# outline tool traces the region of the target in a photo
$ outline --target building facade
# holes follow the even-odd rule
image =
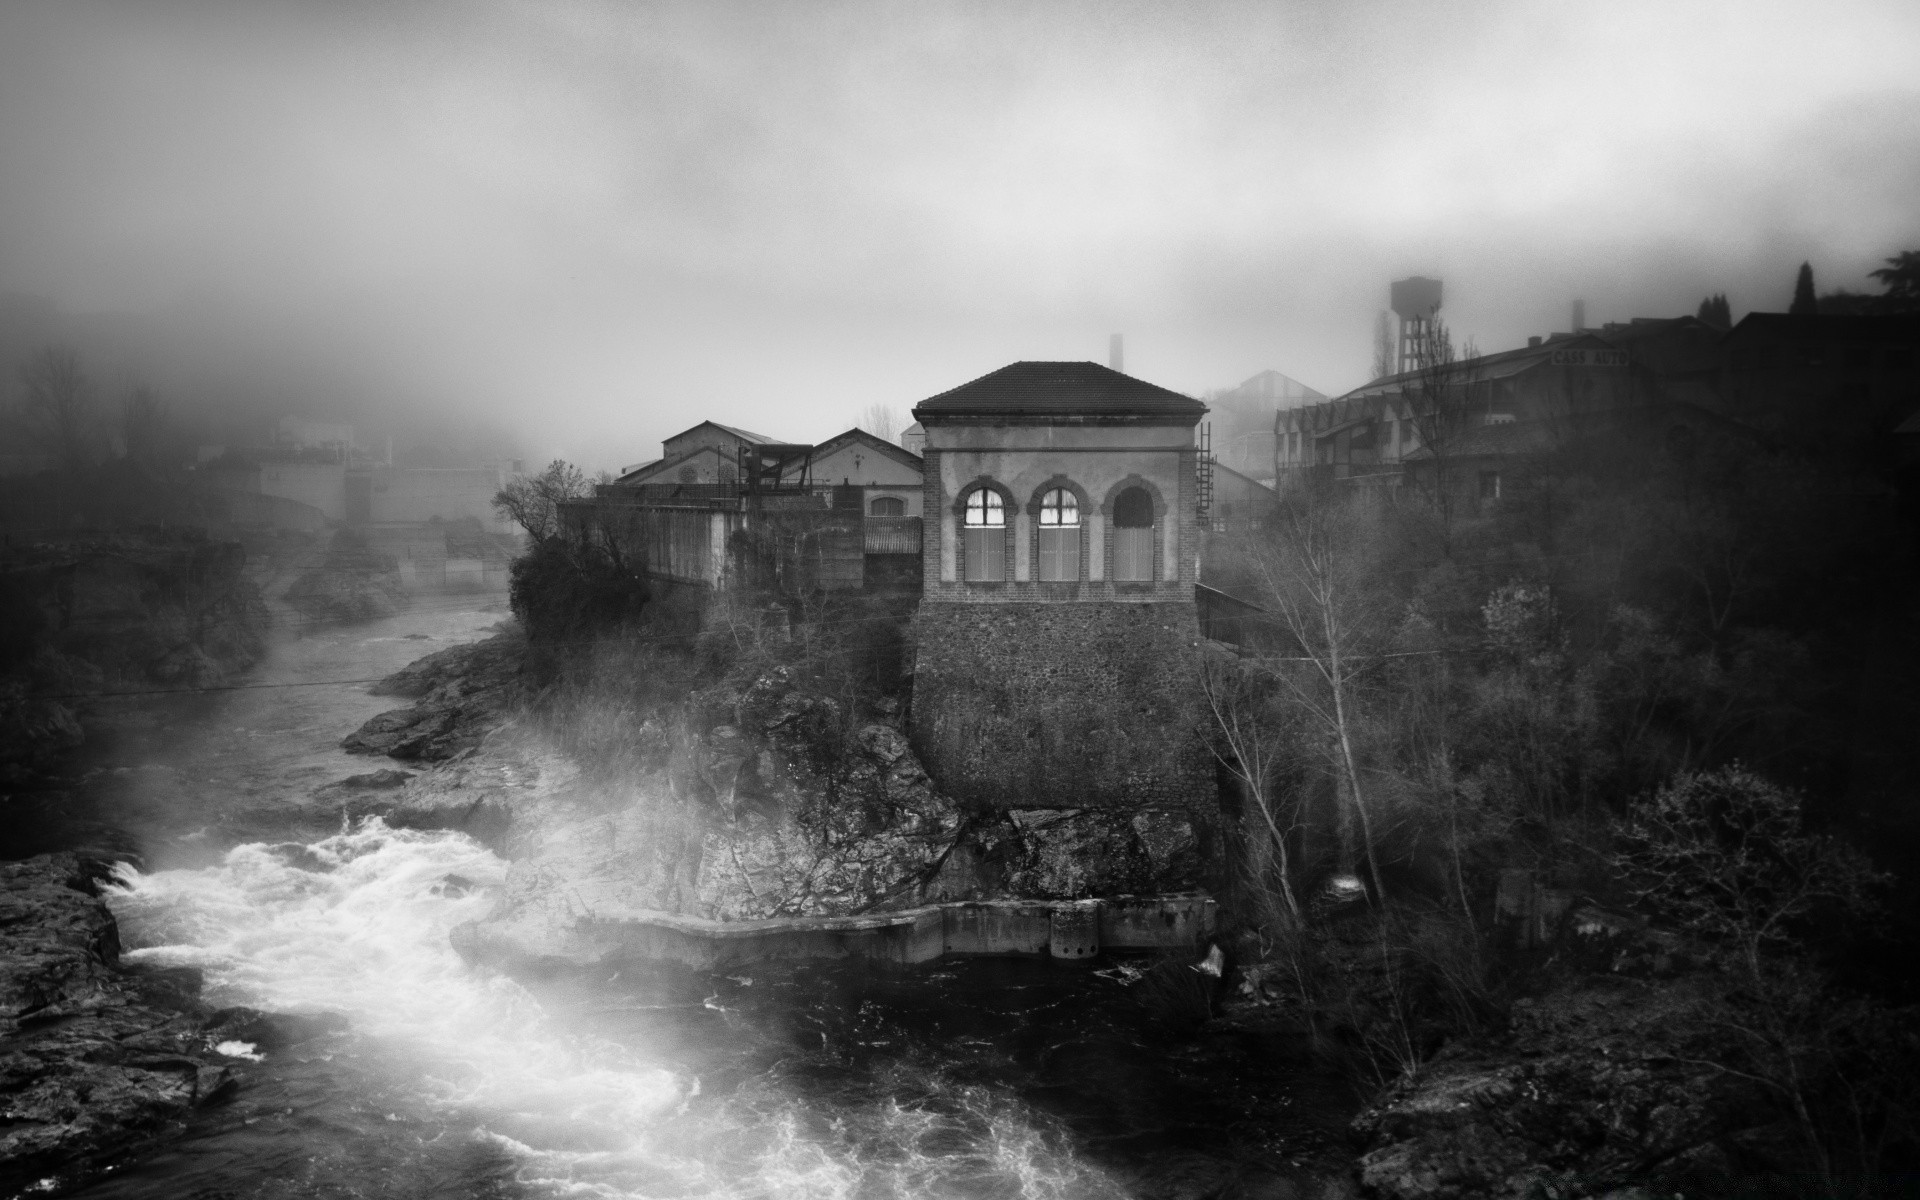
[[[966,802],[996,807],[1107,807],[1193,811],[1210,809],[1215,793],[1198,676],[1199,629],[1194,600],[1200,548],[1197,425],[1207,408],[1198,401],[1093,363],[1022,362],[921,402],[913,414],[926,431],[921,603],[915,618],[916,659],[912,730],[917,750],[944,787]]]

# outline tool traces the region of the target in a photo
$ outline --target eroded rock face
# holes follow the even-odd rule
[[[112,914],[94,892],[105,867],[69,853],[0,864],[0,1190],[9,1193],[44,1179],[81,1177],[118,1155],[175,1130],[190,1110],[221,1095],[232,1083],[228,1064],[209,1048],[218,1038],[216,1017],[199,1005],[197,971],[130,972],[119,969],[117,929]]]

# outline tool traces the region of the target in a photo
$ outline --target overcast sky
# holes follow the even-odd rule
[[[0,290],[48,294],[69,310],[148,312],[193,336],[197,370],[252,373],[264,393],[323,414],[424,405],[518,429],[530,453],[609,467],[654,456],[660,437],[706,416],[795,440],[824,439],[873,402],[901,407],[1018,358],[1105,359],[1108,333],[1125,332],[1129,373],[1195,394],[1273,367],[1329,393],[1365,382],[1373,321],[1391,278],[1421,272],[1445,279],[1445,317],[1489,351],[1568,325],[1571,300],[1584,297],[1589,322],[1691,312],[1707,291],[1727,291],[1735,313],[1785,308],[1799,261],[1811,259],[1821,288],[1871,289],[1864,272],[1920,239],[1920,3],[1296,3],[692,4],[10,3],[0,7]]]

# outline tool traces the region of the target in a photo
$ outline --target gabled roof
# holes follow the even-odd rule
[[[1252,376],[1233,388],[1216,393],[1209,402],[1215,407],[1244,403],[1263,406],[1270,406],[1285,398],[1300,404],[1316,403],[1328,399],[1326,395],[1276,370],[1266,369]]]
[[[709,419],[664,439],[669,442],[688,435],[702,428],[711,427],[722,431],[750,444],[768,444],[775,443],[777,439],[763,435],[724,425]]]
[[[814,446],[812,452],[813,458],[820,458],[848,443],[859,442],[877,450],[903,464],[920,471],[925,466],[923,458],[862,428],[855,427]]]
[[[1020,361],[918,403],[913,411],[916,418],[951,416],[1162,416],[1197,419],[1208,410],[1202,402],[1089,361],[1075,362]]]

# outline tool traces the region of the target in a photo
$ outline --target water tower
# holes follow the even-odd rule
[[[1416,276],[1390,283],[1391,307],[1399,319],[1399,333],[1396,372],[1403,373],[1417,369],[1423,361],[1430,361],[1429,354],[1433,337],[1435,316],[1441,305],[1443,284],[1439,280]]]

